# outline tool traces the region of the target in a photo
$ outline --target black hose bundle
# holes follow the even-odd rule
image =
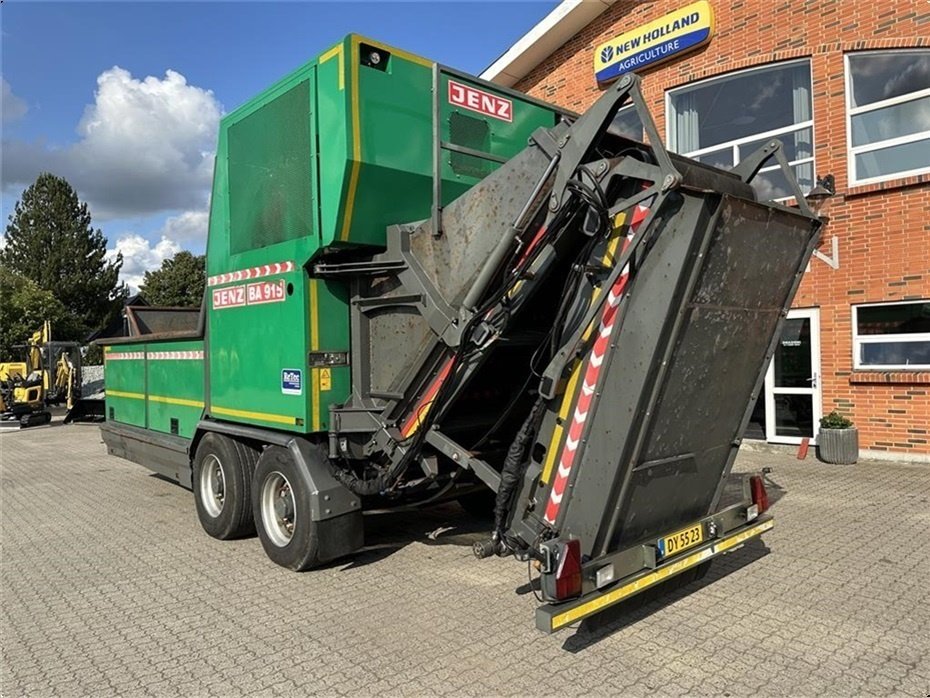
[[[537,398],[526,419],[518,431],[509,449],[502,467],[500,483],[496,496],[494,510],[494,538],[501,539],[507,518],[512,506],[512,502],[528,465],[527,450],[528,445],[538,431],[539,423],[544,412],[542,398]]]
[[[390,468],[375,476],[370,478],[359,477],[352,471],[333,464],[331,470],[337,480],[351,491],[360,496],[371,496],[381,494],[390,488],[396,481],[396,476],[391,468]],[[404,461],[400,460],[397,465],[406,467]]]

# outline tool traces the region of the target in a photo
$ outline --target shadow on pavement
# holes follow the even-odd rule
[[[768,495],[770,509],[772,507],[787,494],[787,490],[776,482],[772,477],[771,474],[765,474],[764,477],[766,491]]]
[[[669,580],[581,622],[576,628],[575,634],[567,638],[561,648],[572,653],[580,652],[623,629],[648,618],[653,614],[724,577],[769,554],[769,550],[760,538],[749,542],[742,548],[714,560],[706,574],[702,579],[681,585],[681,581],[675,578]]]
[[[436,546],[456,545],[469,548],[476,542],[488,538],[492,525],[490,515],[485,518],[470,515],[454,502],[447,502],[419,510],[371,513],[365,515],[365,546],[349,558],[344,558],[325,567],[332,568],[353,569],[381,561],[412,543]]]

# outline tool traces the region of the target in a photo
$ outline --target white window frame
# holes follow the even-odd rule
[[[811,163],[812,171],[812,178],[816,184],[815,148],[816,136],[813,117],[812,119],[754,135],[681,154],[687,157],[695,157],[724,149],[728,146],[732,147],[733,168],[740,163],[739,150],[740,146],[754,141],[781,136],[808,128],[811,129],[812,156],[789,161],[789,165],[792,169],[796,165]],[[698,81],[666,90],[665,99],[666,129],[666,143],[672,143],[673,113],[671,102],[672,95],[680,90],[697,88],[706,83],[727,79],[757,71],[770,70],[775,67],[782,68],[803,64],[808,66],[811,79],[811,111],[812,117],[814,112],[813,95],[813,72],[810,58],[804,58],[760,65],[711,77]],[[776,164],[759,169],[759,174],[780,170],[780,165]],[[774,200],[780,202],[794,200],[794,194]]]
[[[852,350],[853,366],[854,370],[873,371],[902,370],[925,371],[930,369],[930,364],[861,364],[859,348],[862,344],[896,342],[911,342],[930,341],[930,333],[882,334],[858,335],[858,309],[866,307],[921,304],[930,303],[930,299],[917,300],[877,302],[852,305]]]
[[[850,57],[855,56],[910,53],[925,53],[927,49],[899,49],[895,50],[861,51],[844,54],[846,105],[846,116],[848,180],[850,186],[867,185],[892,180],[901,179],[930,172],[930,167],[920,168],[867,178],[856,178],[856,156],[860,154],[918,141],[930,139],[930,130],[858,146],[852,145],[852,117],[930,96],[930,88],[873,103],[860,107],[852,107],[852,87],[850,65]]]

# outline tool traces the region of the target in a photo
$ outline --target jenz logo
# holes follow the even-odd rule
[[[470,86],[461,84],[450,80],[448,84],[448,100],[450,104],[463,107],[470,110],[508,122],[513,122],[513,105],[511,100],[502,97]]]

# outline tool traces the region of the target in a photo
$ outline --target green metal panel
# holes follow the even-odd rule
[[[313,222],[309,104],[310,91],[309,76],[229,127],[228,146],[230,233],[230,252],[234,254],[306,236],[318,226]]]
[[[311,311],[310,352],[328,352],[348,354],[350,350],[348,293],[344,283],[312,279],[308,284],[308,305]],[[326,368],[311,368],[311,422],[309,426],[311,431],[326,431],[329,426],[329,405],[342,405],[348,398],[351,390],[350,369],[348,365]]]
[[[432,199],[432,62],[354,35],[346,41],[347,59],[350,73],[347,85],[350,96],[349,131],[352,135],[350,155],[353,171],[357,171],[357,184],[350,173],[349,185],[345,200],[342,224],[335,230],[323,230],[323,243],[347,242],[384,246],[386,226],[416,220],[429,216]],[[383,56],[382,70],[360,64],[360,53],[367,46],[380,50]]]
[[[319,96],[320,132],[339,136],[320,140],[321,242],[325,247],[342,243],[384,245],[384,228],[394,223],[415,221],[428,217],[432,206],[433,160],[433,62],[357,35],[350,35],[338,46],[323,56],[327,74],[321,73]],[[441,139],[508,159],[524,148],[532,132],[539,126],[552,127],[557,111],[532,103],[476,80],[442,72],[439,93]],[[445,150],[442,157],[442,204],[450,203],[497,167],[495,162]],[[492,94],[499,94],[512,106],[507,118],[497,118],[449,104],[449,80]],[[471,141],[449,122],[477,123],[486,136]],[[360,58],[370,49],[379,50],[384,58],[377,68],[365,65]],[[450,163],[467,163],[464,167],[453,168]],[[345,65],[341,75],[337,69],[340,64]]]
[[[250,423],[303,432],[308,421],[307,354],[309,323],[306,285],[309,281],[302,269],[297,267],[292,272],[266,275],[255,281],[226,284],[212,288],[208,296],[210,394],[209,411],[216,418]],[[249,289],[268,285],[275,291],[283,289],[283,299],[251,304],[247,301]],[[282,384],[282,371],[295,371],[300,377],[300,386],[289,390]]]
[[[317,118],[318,133],[326,135],[318,140],[317,166],[320,195],[319,217],[321,236],[331,243],[334,238],[338,238],[345,216],[345,203],[348,193],[352,170],[352,159],[351,100],[352,90],[347,88],[347,83],[351,77],[346,58],[350,48],[349,37],[320,56],[318,65]]]
[[[319,248],[318,231],[316,169],[313,165],[316,130],[314,115],[316,67],[312,63],[304,66],[223,119],[219,135],[213,185],[207,253],[207,274],[213,275],[286,260],[308,260]]]
[[[317,140],[314,115],[316,66],[309,63],[225,119],[221,128],[208,243],[208,341],[210,380],[209,413],[216,418],[302,432],[308,431],[310,396],[307,352],[309,327],[307,292],[308,278],[302,267],[318,248],[316,205],[316,175],[310,145]],[[242,207],[231,202],[234,195],[249,198],[248,186],[231,188],[236,168],[260,158],[264,146],[279,155],[271,157],[261,195]],[[300,163],[289,162],[279,173],[280,145],[273,144],[276,133],[286,145],[294,140],[280,133],[281,122],[301,122],[308,130],[305,149],[295,154]],[[254,120],[267,126],[269,133],[248,145],[257,151],[237,162],[232,157],[239,147],[231,143],[237,136],[236,126]],[[300,388],[285,388],[282,375],[284,371],[300,376]],[[261,244],[248,245],[248,237],[257,235],[248,226],[260,228]],[[295,171],[307,176],[309,187],[295,182]],[[230,245],[230,238],[247,240],[244,244]],[[263,213],[270,206],[277,209],[274,215]],[[215,196],[229,187],[229,197]],[[247,181],[251,173],[246,169],[242,177]],[[243,133],[252,136],[252,124]]]
[[[192,438],[197,422],[201,419],[204,405],[203,395],[204,385],[203,340],[189,341],[167,341],[146,343],[146,351],[148,428],[158,432],[175,433],[184,437]]]
[[[145,393],[146,389],[145,356],[145,343],[121,345],[110,347],[104,347],[106,393],[106,410],[107,418],[114,421],[141,427],[147,427]]]
[[[550,128],[555,124],[556,113],[535,103],[521,100],[506,93],[497,95],[503,101],[486,99],[484,95],[495,95],[494,91],[484,84],[459,74],[450,74],[443,72],[440,79],[440,92],[442,96],[440,114],[441,137],[443,141],[481,151],[506,159],[510,158],[523,149],[533,132],[539,127]],[[496,162],[453,151],[445,151],[442,159],[444,200],[448,190],[450,197],[444,204],[456,198],[500,166]],[[471,95],[476,91],[473,99],[460,100],[471,104],[473,108],[451,101],[465,93]],[[499,113],[496,117],[483,112],[494,110],[499,107]]]

